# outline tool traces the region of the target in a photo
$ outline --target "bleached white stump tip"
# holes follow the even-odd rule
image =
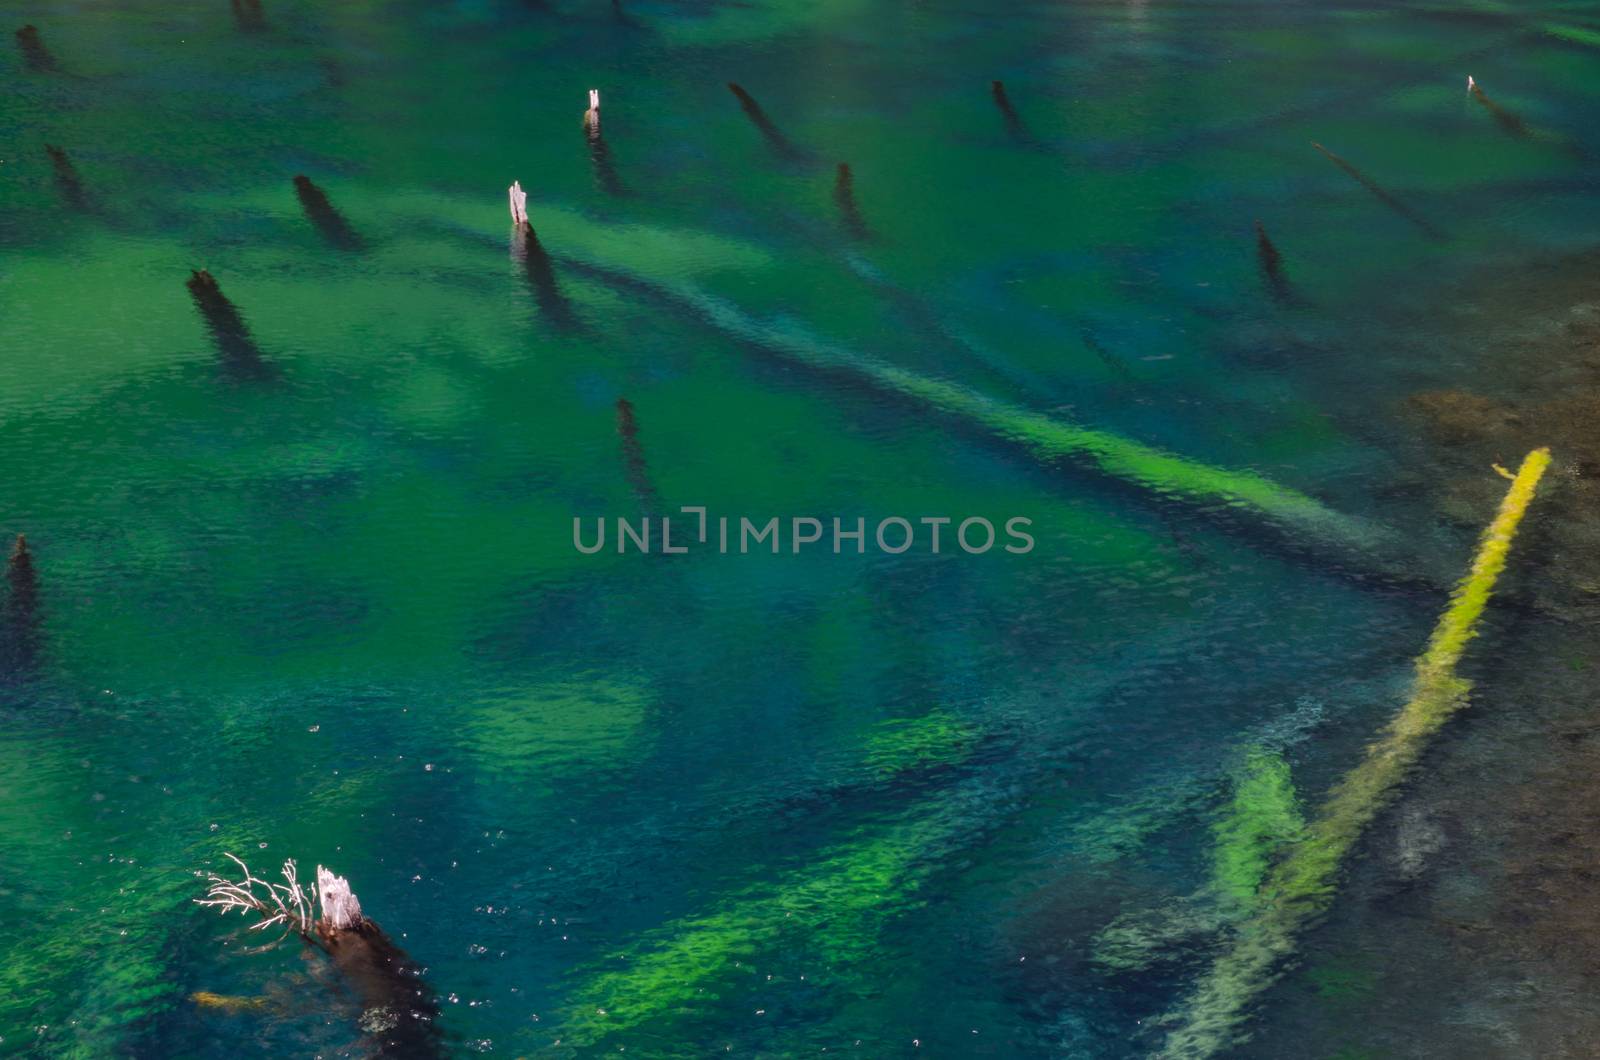
[[[520,182],[516,181],[509,187],[509,206],[512,219],[515,225],[521,225],[527,221],[526,206],[527,195],[521,187]]]
[[[317,889],[322,911],[322,920],[327,928],[334,931],[353,929],[359,926],[363,919],[361,908],[346,879],[336,876],[320,864],[317,869]]]

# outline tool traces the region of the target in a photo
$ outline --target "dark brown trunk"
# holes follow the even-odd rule
[[[56,61],[44,44],[37,28],[30,24],[18,30],[15,35],[27,69],[37,72],[53,71],[58,68]]]
[[[316,942],[324,949],[363,1009],[360,1026],[377,1048],[379,1056],[402,1058],[441,1057],[446,1055],[438,1025],[439,1009],[437,999],[423,979],[421,968],[373,921],[363,918],[353,927],[331,929],[325,920],[318,923]]]
[[[841,162],[837,166],[834,197],[843,224],[852,237],[859,239],[865,238],[867,231],[866,225],[855,199],[853,181],[853,174],[848,163]]]
[[[0,632],[5,659],[0,661],[9,664],[6,668],[16,675],[25,675],[36,666],[41,646],[41,615],[38,577],[25,536],[18,534],[7,564],[8,595],[4,607],[4,628]]]
[[[728,86],[730,91],[738,100],[744,113],[751,122],[762,134],[773,151],[783,157],[792,159],[800,157],[801,153],[787,138],[768,116],[760,105],[741,85],[729,81]]]
[[[225,367],[244,376],[259,376],[266,373],[266,362],[238,311],[223,293],[214,277],[205,269],[193,271],[186,285],[210,330]]]
[[[1003,82],[999,80],[994,80],[991,87],[992,97],[1002,116],[1008,132],[1014,139],[1024,142],[1030,141],[1031,138],[1019,114],[1011,102]]]
[[[353,251],[363,249],[362,240],[328,198],[324,191],[304,175],[297,175],[293,178],[297,194],[307,217],[327,242],[340,249]]]
[[[1417,214],[1352,164],[1319,143],[1313,142],[1312,146],[1365,188],[1393,211],[1416,226],[1431,238],[1442,241],[1446,238],[1443,233],[1424,218]]]
[[[89,210],[89,200],[79,176],[68,154],[63,149],[46,143],[45,150],[50,158],[56,187],[66,204],[78,211],[83,212]]]
[[[232,0],[232,7],[237,24],[241,31],[249,33],[260,32],[266,28],[265,17],[260,0]]]
[[[522,262],[528,283],[534,294],[541,312],[558,331],[573,331],[579,323],[569,301],[561,291],[552,260],[529,222],[523,221],[514,233],[514,250]]]
[[[1287,300],[1290,294],[1290,288],[1282,267],[1281,255],[1272,241],[1261,222],[1257,219],[1254,223],[1257,240],[1258,259],[1264,279],[1273,297],[1281,301]]]
[[[638,427],[632,404],[624,396],[616,402],[617,431],[621,439],[626,475],[647,516],[654,513],[659,507],[657,495],[649,474],[648,468],[638,434]]]

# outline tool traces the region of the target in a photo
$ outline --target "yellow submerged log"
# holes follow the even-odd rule
[[[1551,457],[1543,447],[1526,456],[1493,520],[1484,533],[1469,572],[1456,588],[1416,666],[1413,694],[1359,763],[1334,787],[1300,841],[1291,846],[1261,888],[1256,914],[1240,927],[1237,937],[1204,975],[1185,1004],[1163,1021],[1173,1026],[1159,1055],[1173,1060],[1211,1057],[1236,1042],[1252,1001],[1276,979],[1300,932],[1332,904],[1341,863],[1369,823],[1385,805],[1430,738],[1466,701],[1470,685],[1454,673],[1507,559],[1513,538]]]
[[[190,1000],[201,1008],[217,1010],[230,1014],[263,1011],[271,1005],[268,998],[231,995],[225,995],[203,990],[193,992],[190,996]]]

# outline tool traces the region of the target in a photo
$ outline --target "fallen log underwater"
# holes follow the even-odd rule
[[[1313,141],[1311,145],[1397,215],[1409,221],[1430,238],[1436,241],[1445,241],[1448,237],[1430,221],[1423,217],[1354,165],[1320,143]]]
[[[1202,1060],[1233,1046],[1239,1039],[1252,1002],[1277,979],[1300,934],[1328,909],[1336,894],[1338,874],[1345,859],[1374,818],[1386,807],[1433,735],[1467,703],[1470,684],[1454,672],[1502,571],[1520,522],[1551,459],[1548,449],[1537,449],[1526,456],[1494,518],[1484,532],[1471,568],[1457,587],[1416,665],[1413,693],[1363,759],[1335,785],[1318,812],[1275,865],[1253,900],[1254,912],[1239,928],[1236,937],[1203,975],[1184,1006],[1164,1020],[1171,1028],[1158,1055],[1171,1060]]]
[[[1496,121],[1504,131],[1515,137],[1522,138],[1529,136],[1530,132],[1525,122],[1517,115],[1507,110],[1491,99],[1477,83],[1474,78],[1469,75],[1467,79],[1468,92]]]
[[[727,87],[736,98],[746,116],[762,135],[770,148],[778,157],[791,161],[803,160],[807,157],[805,152],[796,147],[768,115],[755,98],[738,83],[729,82]]]
[[[763,321],[685,281],[657,280],[576,259],[574,264],[601,277],[640,284],[690,310],[719,331],[812,369],[851,376],[915,404],[981,428],[987,433],[1019,445],[1047,463],[1070,461],[1160,497],[1209,511],[1239,513],[1316,544],[1389,577],[1404,577],[1397,558],[1401,542],[1391,531],[1336,511],[1305,493],[1280,485],[1253,471],[1214,467],[1105,430],[1082,426],[1056,416],[1012,405],[956,383],[910,370],[827,342],[788,324]]]

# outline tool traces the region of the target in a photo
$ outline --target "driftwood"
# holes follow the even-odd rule
[[[422,970],[375,922],[365,916],[347,880],[318,865],[316,883],[309,893],[299,884],[295,862],[287,859],[282,868],[283,883],[274,883],[255,877],[243,860],[227,854],[244,874],[238,881],[211,872],[206,898],[196,900],[197,904],[261,917],[251,930],[280,925],[326,954],[361,1007],[360,1026],[379,1056],[414,1058],[445,1056],[438,1026],[438,1002],[422,977]],[[226,998],[226,1006],[212,1003],[219,996],[203,992],[195,997],[197,1003],[243,1012],[255,1007],[242,999]],[[321,917],[313,917],[313,909],[320,906]]]

